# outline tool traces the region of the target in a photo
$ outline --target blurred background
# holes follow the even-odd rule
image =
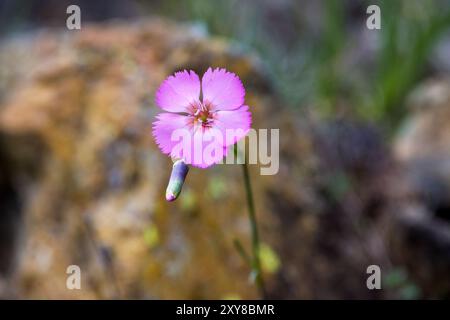
[[[259,0],[236,1],[186,0],[113,0],[109,1],[43,0],[0,0],[0,298],[100,299],[241,299],[262,297],[251,280],[249,267],[234,246],[237,240],[249,251],[250,235],[240,166],[216,166],[207,170],[191,169],[179,200],[167,204],[163,198],[172,162],[160,153],[151,136],[151,123],[158,111],[153,101],[156,88],[169,74],[182,69],[192,69],[201,75],[209,66],[225,68],[238,74],[246,87],[246,101],[252,111],[255,128],[280,128],[280,172],[273,176],[260,176],[258,164],[250,167],[262,240],[261,258],[269,299],[448,299],[450,295],[450,60],[450,0],[343,1]],[[67,290],[67,266],[76,264],[81,268],[82,290]],[[366,285],[368,265],[379,265],[382,277],[382,290],[369,290]],[[66,29],[67,7],[76,3],[81,9],[81,30]],[[368,5],[375,4],[381,8],[381,30],[369,30],[366,25]]]

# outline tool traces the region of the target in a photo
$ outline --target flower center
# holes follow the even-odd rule
[[[198,102],[197,104],[192,106],[194,125],[200,125],[203,127],[211,127],[214,119],[214,115],[212,111],[211,110],[211,104],[207,103]]]

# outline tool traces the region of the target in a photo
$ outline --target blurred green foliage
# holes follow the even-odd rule
[[[264,243],[260,245],[260,255],[261,263],[263,271],[267,272],[268,273],[276,273],[279,269],[281,265],[280,259],[279,258],[275,251],[268,245]]]
[[[396,293],[400,299],[408,300],[415,299],[419,299],[421,295],[421,291],[419,287],[409,279],[406,269],[399,267],[393,269],[388,273],[384,279],[384,285],[388,290],[396,292]]]
[[[147,244],[149,248],[153,248],[157,246],[159,244],[160,240],[159,232],[157,227],[153,224],[151,224],[144,230],[144,234],[143,235],[145,243]]]
[[[183,191],[183,197],[180,197],[180,202],[181,208],[185,211],[190,212],[190,211],[194,210],[195,207],[197,203],[197,198],[195,194],[190,188],[186,187],[185,187]]]
[[[274,86],[289,106],[296,107],[314,106],[326,116],[338,114],[342,108],[347,112],[381,123],[388,129],[396,129],[404,114],[404,99],[413,86],[423,77],[431,51],[441,37],[450,28],[450,2],[437,0],[401,0],[353,1],[326,0],[314,2],[317,7],[307,10],[312,4],[305,1],[245,1],[229,0],[225,1],[193,0],[180,1],[169,0],[162,3],[160,13],[183,20],[203,23],[211,34],[223,36],[234,40],[248,50],[259,54],[272,77]],[[366,40],[368,47],[374,40],[376,45],[374,61],[368,66],[356,66],[345,67],[346,60],[352,60],[349,51],[358,32],[376,32],[375,37]],[[369,31],[366,27],[366,7],[371,4],[378,4],[381,10],[382,29]],[[308,27],[308,20],[318,21],[318,26]],[[285,5],[284,11],[278,9]]]
[[[384,25],[385,30],[382,34],[382,42],[377,67],[378,71],[374,80],[374,93],[365,103],[370,117],[379,120],[385,120],[391,125],[396,125],[404,114],[403,101],[404,97],[424,72],[425,65],[431,51],[444,32],[449,30],[450,22],[450,4],[445,2],[446,6],[437,6],[438,1],[429,0],[420,2],[414,1],[382,1],[383,10],[391,13],[384,17]]]
[[[227,193],[227,185],[226,185],[224,177],[220,176],[212,176],[207,185],[207,190],[209,194],[213,199],[218,200],[219,200],[224,197]]]

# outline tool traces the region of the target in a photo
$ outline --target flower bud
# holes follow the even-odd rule
[[[166,201],[172,201],[176,200],[180,193],[189,169],[188,165],[182,160],[176,160],[173,165],[173,166],[169,182],[166,191]]]

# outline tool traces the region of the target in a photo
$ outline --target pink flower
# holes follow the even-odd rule
[[[169,76],[161,85],[156,94],[156,105],[167,112],[160,113],[153,125],[153,135],[162,152],[169,155],[174,159],[183,159],[186,163],[197,167],[204,168],[221,161],[228,151],[228,147],[236,143],[248,133],[251,123],[251,115],[248,106],[244,105],[245,90],[239,78],[234,74],[218,68],[214,69],[209,68],[204,74],[201,83],[197,74],[193,71],[186,71],[176,72],[174,76]]]

